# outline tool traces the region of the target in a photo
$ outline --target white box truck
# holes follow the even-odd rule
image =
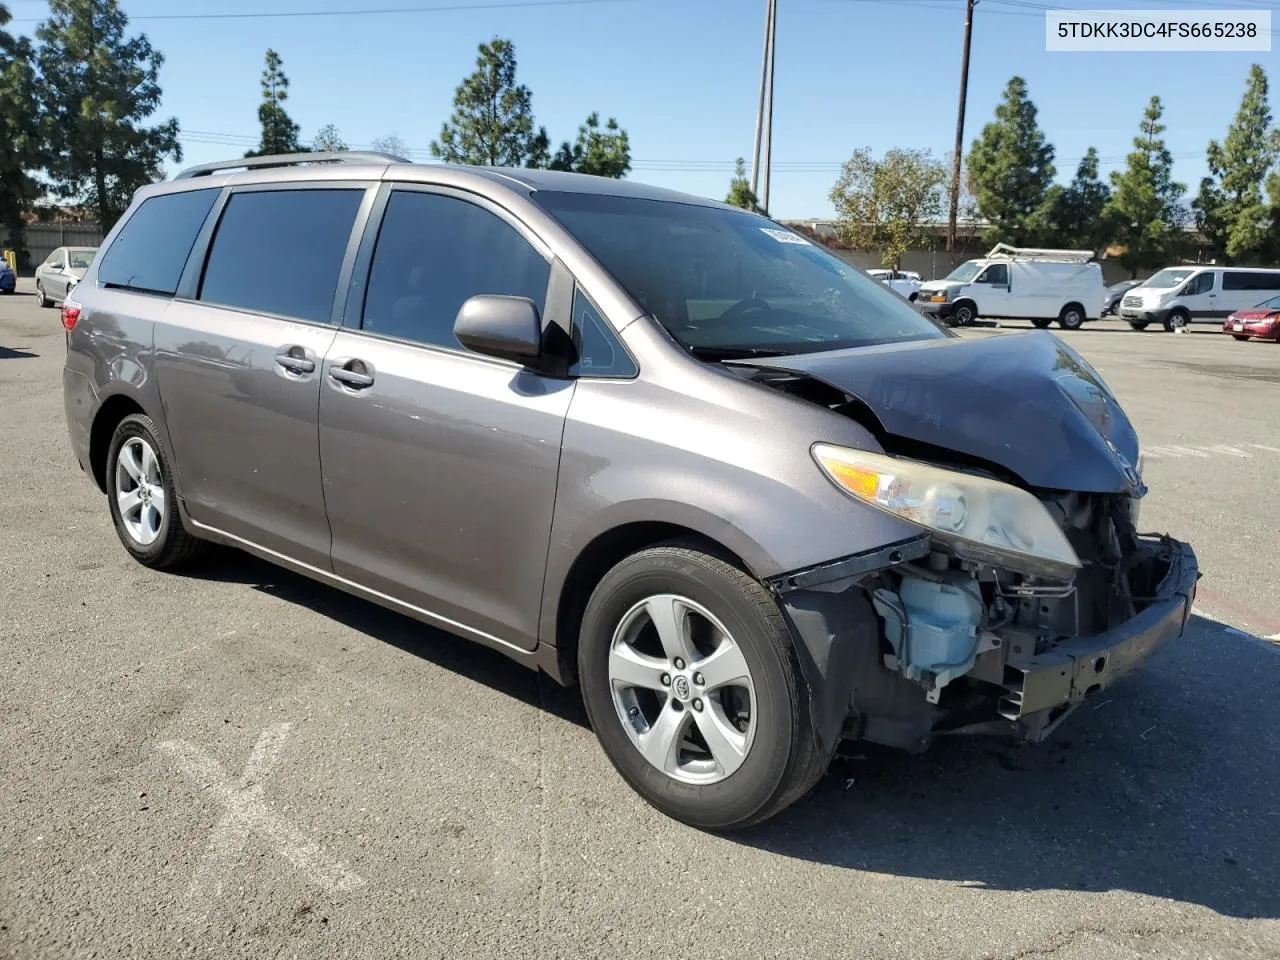
[[[1020,248],[998,243],[984,258],[966,261],[958,266],[945,278],[923,283],[916,302],[922,310],[953,325],[967,325],[979,318],[1011,318],[1030,319],[1037,328],[1045,328],[1056,320],[1063,329],[1078,329],[1085,321],[1099,319],[1103,305],[1104,289],[1101,267],[1094,259],[1094,251],[1084,251]]]

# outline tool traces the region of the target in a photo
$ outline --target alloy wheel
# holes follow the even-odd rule
[[[165,487],[159,459],[150,442],[134,435],[124,442],[117,456],[114,491],[120,516],[127,535],[140,546],[149,546],[157,539],[163,527],[166,507]]]
[[[658,594],[635,604],[622,618],[613,635],[608,658],[608,678],[616,713],[633,745],[649,763],[677,781],[694,784],[713,784],[728,778],[742,765],[751,747],[757,723],[757,702],[750,670],[740,647],[718,619],[699,603],[676,594]]]

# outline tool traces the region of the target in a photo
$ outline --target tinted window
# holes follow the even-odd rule
[[[1223,276],[1223,290],[1241,290],[1264,291],[1280,289],[1280,274],[1273,273],[1225,272]]]
[[[299,189],[234,193],[223,212],[211,247],[200,292],[200,300],[250,310],[324,323],[330,322],[335,291],[356,214],[364,195],[363,189]]]
[[[1198,275],[1189,281],[1184,291],[1184,295],[1193,295],[1207,293],[1213,290],[1215,276],[1213,272],[1209,271]]]
[[[993,264],[987,268],[983,275],[979,278],[978,282],[999,285],[1006,285],[1009,283],[1008,268],[1008,264]]]
[[[939,338],[946,335],[897,294],[800,235],[756,214],[716,206],[603,195],[538,191],[531,197],[560,221],[636,301],[693,354],[711,360],[745,354],[806,352],[906,340]]]
[[[589,299],[578,289],[574,294],[572,329],[572,337],[577,358],[569,370],[570,375],[588,377],[633,377],[638,371],[635,364],[618,341],[616,334]]]
[[[528,297],[542,314],[551,270],[548,263],[513,227],[486,209],[456,198],[414,191],[395,191],[389,199],[374,253],[363,319],[364,330],[420,342],[461,348],[452,331],[459,308],[469,297],[483,294]]]
[[[99,283],[142,291],[173,295],[194,242],[219,193],[218,189],[204,189],[157,196],[145,200],[129,218],[103,257],[97,273]]]

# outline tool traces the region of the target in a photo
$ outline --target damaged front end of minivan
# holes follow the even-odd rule
[[[959,342],[953,340],[751,362],[751,378],[857,419],[877,434],[883,454],[815,442],[812,456],[834,485],[855,500],[920,526],[919,536],[774,578],[770,583],[796,634],[824,746],[841,739],[863,739],[918,751],[943,733],[1004,734],[1035,742],[1044,738],[1083,701],[1103,690],[1184,630],[1200,577],[1192,547],[1165,536],[1138,533],[1138,506],[1147,489],[1141,479],[1136,436],[1107,386],[1084,360],[1048,333]]]

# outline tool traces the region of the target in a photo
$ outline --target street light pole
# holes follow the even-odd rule
[[[947,236],[947,252],[953,252],[955,247],[964,132],[964,126],[973,17],[976,0],[967,0],[964,33],[959,101],[953,164]]]
[[[758,196],[759,180],[759,171],[761,156],[766,93],[771,42],[771,33],[773,21],[773,0],[765,0],[766,12],[757,111],[750,180],[751,193]]]
[[[772,126],[776,39],[776,0],[770,0],[770,15],[767,100],[768,104],[765,119],[764,155],[762,191],[760,195],[760,206],[767,213],[769,208],[772,156]]]

